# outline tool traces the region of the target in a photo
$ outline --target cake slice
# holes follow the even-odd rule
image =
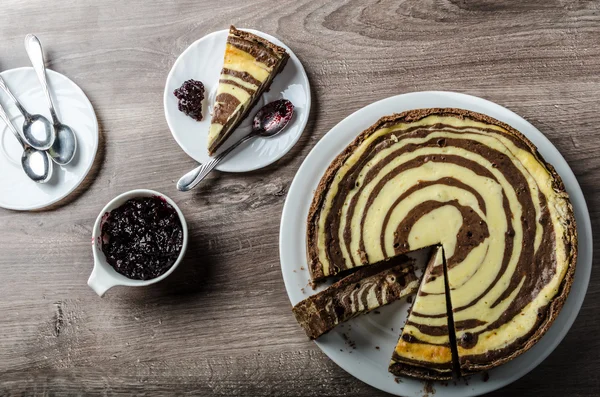
[[[285,49],[274,44],[263,38],[248,32],[238,30],[231,25],[226,44],[223,67],[220,77],[216,95],[216,101],[209,130],[207,147],[210,155],[214,154],[247,115],[264,91],[268,89],[273,79],[284,67],[289,57]]]
[[[436,247],[425,270],[419,290],[409,314],[401,336],[393,353],[389,371],[397,376],[409,376],[421,379],[442,380],[452,379],[453,373],[453,358],[448,323],[444,270],[442,247]]]
[[[418,279],[414,273],[414,260],[404,256],[400,256],[378,264],[364,267],[349,275],[333,284],[326,289],[300,302],[293,308],[293,312],[298,322],[304,329],[309,339],[315,339],[331,330],[339,324],[357,316],[398,300],[405,296],[416,292],[418,285]]]

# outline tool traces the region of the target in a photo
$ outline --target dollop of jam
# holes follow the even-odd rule
[[[108,263],[118,272],[131,279],[147,280],[155,278],[165,273],[177,260],[183,244],[183,229],[177,213],[173,207],[160,197],[155,196],[130,199],[122,205],[105,215],[105,219],[101,227],[102,241],[102,250],[106,257]]]
[[[173,93],[178,100],[178,109],[182,112],[195,120],[200,121],[203,119],[202,112],[202,102],[204,98],[205,90],[204,86],[202,82],[191,79],[184,82],[180,88],[176,89]]]

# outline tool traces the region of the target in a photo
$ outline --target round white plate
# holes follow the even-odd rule
[[[505,122],[525,134],[537,147],[547,161],[553,165],[561,176],[573,203],[577,223],[578,239],[578,258],[575,279],[565,306],[552,326],[545,335],[533,348],[510,362],[488,372],[490,378],[485,382],[482,375],[471,376],[467,383],[463,380],[450,384],[434,383],[435,397],[450,396],[475,396],[498,389],[518,379],[533,369],[549,355],[564,337],[577,316],[585,296],[590,276],[592,261],[592,235],[589,215],[583,194],[573,173],[559,152],[544,135],[528,122],[508,109],[483,99],[467,95],[449,92],[418,92],[391,97],[372,104],[353,113],[330,130],[318,143],[304,161],[292,183],[284,206],[280,231],[280,254],[283,277],[290,300],[294,305],[314,292],[306,285],[309,281],[306,256],[306,220],[313,193],[322,175],[334,157],[361,132],[383,116],[418,108],[445,107],[461,108],[483,113]],[[355,377],[372,386],[396,395],[421,397],[424,393],[424,382],[408,378],[398,378],[402,382],[397,383],[394,376],[387,372],[391,355],[407,316],[409,304],[403,301],[381,308],[380,314],[372,313],[356,318],[320,338],[316,343],[332,360]],[[356,345],[356,349],[350,348],[342,335],[344,332]]]
[[[210,161],[207,150],[207,136],[220,73],[223,65],[223,58],[228,30],[221,30],[207,35],[190,45],[177,59],[167,78],[164,95],[164,106],[166,119],[175,140],[188,155],[200,163]],[[255,170],[266,166],[278,160],[293,147],[301,135],[307,123],[311,104],[310,86],[305,70],[297,57],[288,47],[275,37],[252,29],[243,29],[249,32],[256,34],[286,49],[290,57],[283,71],[276,76],[268,92],[264,93],[247,117],[222,147],[219,152],[246,135],[251,131],[251,121],[256,112],[267,103],[283,98],[290,100],[296,106],[293,118],[284,131],[272,138],[257,138],[241,145],[216,167],[219,171],[234,172],[243,172]],[[189,79],[199,80],[204,84],[206,92],[203,104],[203,120],[199,122],[187,116],[178,110],[177,99],[172,92]]]
[[[92,166],[98,147],[98,124],[92,105],[84,93],[75,83],[65,76],[52,70],[47,70],[47,78],[58,116],[63,123],[69,125],[77,136],[77,150],[73,161],[64,167],[53,163],[53,176],[46,184],[39,184],[28,179],[20,166],[21,147],[6,125],[0,120],[0,207],[17,210],[33,210],[43,208],[59,201],[71,193],[82,182]],[[30,113],[43,115],[51,120],[47,102],[36,74],[30,66],[5,71],[0,74],[15,96]],[[0,92],[0,102],[6,110],[17,130],[21,132],[24,119],[16,107],[4,92]]]

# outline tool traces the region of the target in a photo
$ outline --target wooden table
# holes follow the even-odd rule
[[[600,1],[402,1],[308,1],[304,0],[256,1],[80,1],[4,0],[0,9],[0,68],[7,69],[30,64],[22,45],[26,32],[36,33],[45,45],[49,67],[66,75],[82,87],[94,105],[100,124],[101,145],[93,169],[83,184],[70,198],[46,211],[26,213],[0,210],[0,395],[123,394],[339,396],[375,396],[384,395],[344,372],[308,341],[291,314],[279,264],[278,243],[280,214],[290,183],[306,155],[329,129],[349,114],[377,100],[401,93],[425,90],[452,90],[480,96],[508,107],[533,123],[558,147],[578,177],[589,206],[596,235],[600,219],[600,128]],[[313,108],[305,134],[291,152],[273,166],[246,174],[215,174],[198,189],[188,194],[175,191],[175,180],[195,164],[175,143],[164,120],[162,98],[165,79],[175,59],[189,44],[208,33],[228,27],[232,23],[274,34],[291,47],[302,61],[312,84]],[[187,217],[191,238],[187,257],[179,270],[162,284],[142,289],[113,288],[100,300],[86,284],[93,263],[89,240],[94,219],[105,203],[118,194],[133,188],[153,188],[174,198]],[[597,396],[600,390],[600,272],[594,271],[582,310],[564,341],[537,369],[505,389],[491,395]]]

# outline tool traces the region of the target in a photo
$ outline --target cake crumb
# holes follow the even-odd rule
[[[380,314],[380,311],[379,310],[375,310],[374,313],[376,314]]]
[[[413,301],[413,299],[412,295],[409,295],[406,300],[410,305]]]
[[[305,293],[305,289],[303,288],[301,288],[301,291],[304,295]]]
[[[403,383],[402,379],[395,377],[394,380],[395,382],[399,384],[399,383]]]
[[[301,268],[299,269],[304,271],[306,269],[303,267],[299,267]]]
[[[483,372],[482,377],[483,378],[483,382],[487,382],[489,379],[489,373],[487,372]]]
[[[342,336],[345,341],[346,345],[347,345],[353,349],[356,349],[356,343],[350,339],[346,333],[342,333]]]
[[[375,347],[376,350],[380,350],[380,347],[379,346],[375,346]]]
[[[436,391],[434,387],[433,388],[433,383],[429,381],[427,381],[426,383],[425,381],[424,390],[423,388],[424,396],[422,397],[427,397],[436,393]]]

